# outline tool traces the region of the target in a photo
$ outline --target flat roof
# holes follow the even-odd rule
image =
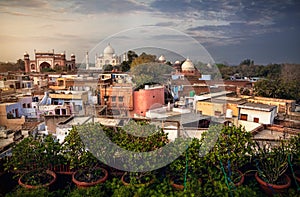
[[[5,106],[10,105],[18,104],[18,102],[6,102],[4,103],[0,103],[1,106]]]
[[[249,109],[263,111],[270,111],[274,109],[275,108],[277,107],[273,105],[262,104],[260,103],[254,103],[249,102],[242,104],[238,105],[239,108],[245,109]]]
[[[90,119],[92,118],[88,116],[74,116],[62,122],[58,123],[58,125],[73,125],[71,126],[75,125],[73,126],[77,125],[81,125],[85,123]]]

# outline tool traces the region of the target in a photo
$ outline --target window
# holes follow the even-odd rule
[[[60,115],[60,109],[55,109],[55,113],[56,115]]]
[[[24,102],[22,106],[24,107],[22,108],[26,108],[26,104]]]
[[[241,114],[240,116],[240,120],[244,120],[247,121],[248,117],[248,115],[246,114]]]
[[[111,99],[112,97],[112,102],[116,102],[116,96],[112,96]]]
[[[123,102],[123,96],[119,96],[118,98],[119,102]]]
[[[61,109],[62,115],[66,115],[66,109]]]
[[[221,111],[215,111],[214,114],[216,116],[221,116]]]
[[[29,102],[27,105],[27,108],[31,108],[31,104]]]
[[[254,118],[253,121],[257,123],[259,123],[259,118]]]
[[[75,111],[78,112],[82,110],[82,106],[80,105],[75,105],[74,108]]]

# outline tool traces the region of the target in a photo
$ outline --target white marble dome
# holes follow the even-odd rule
[[[158,60],[161,62],[167,61],[166,60],[166,58],[162,55],[161,55]]]
[[[110,45],[109,43],[108,46],[104,49],[103,54],[106,55],[112,55],[116,52],[114,50]]]
[[[182,71],[195,71],[195,68],[193,63],[188,57],[186,60],[182,65]]]

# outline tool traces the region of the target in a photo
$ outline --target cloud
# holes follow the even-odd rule
[[[23,1],[15,0],[1,0],[0,2],[0,6],[3,7],[20,7],[33,8],[42,8],[47,6],[48,5],[47,1],[39,0],[27,0]]]
[[[139,12],[140,11],[145,11],[149,10],[148,7],[141,3],[135,2],[137,1],[127,0],[120,1],[118,0],[109,0],[111,1],[105,0],[91,0],[87,1],[83,0],[78,0],[74,1],[69,1],[72,2],[72,7],[76,12],[84,14],[89,14],[110,13],[129,13],[133,11]]]

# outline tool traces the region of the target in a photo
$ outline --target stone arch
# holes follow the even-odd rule
[[[44,62],[40,64],[40,68],[41,70],[47,68],[51,68],[51,66],[48,62]]]
[[[32,64],[30,65],[32,70],[33,70],[37,69],[35,68],[35,64]]]

